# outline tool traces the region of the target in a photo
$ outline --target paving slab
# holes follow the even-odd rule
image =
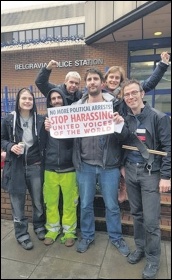
[[[33,230],[32,224],[29,224],[29,231],[34,245],[33,249],[28,251],[23,249],[16,241],[14,234],[13,221],[1,220],[1,279],[142,279],[142,271],[147,261],[144,259],[136,265],[132,265],[127,262],[127,258],[121,255],[108,239],[107,233],[97,231],[95,237],[95,241],[84,254],[76,252],[76,244],[71,247],[67,247],[63,244],[60,243],[60,236],[51,246],[45,246],[42,241],[38,240]],[[171,279],[171,242],[167,241],[161,241],[161,263],[159,271],[157,275],[157,279]],[[132,252],[135,248],[133,237],[125,236],[125,239],[129,246]]]
[[[110,242],[107,249],[107,251],[106,249],[104,260],[102,265],[101,268],[99,277],[103,279],[142,279],[142,272],[146,263],[146,262],[145,258],[141,260],[138,264],[132,265],[127,262],[127,258],[122,256]],[[167,259],[166,258],[165,244],[163,243],[162,242],[161,248],[162,252],[161,253],[161,263],[159,271],[157,275],[157,279],[168,279]],[[129,237],[125,237],[125,239],[131,250],[135,250],[134,242],[133,238]]]
[[[5,238],[5,236],[11,232],[11,230],[12,232],[14,228],[13,223],[12,221],[5,220],[1,220],[1,240]]]
[[[86,252],[82,253],[80,253],[76,252],[76,249],[77,241],[74,246],[70,247],[66,247],[64,244],[60,244],[59,237],[56,241],[52,246],[49,246],[50,248],[45,255],[46,256],[53,257],[65,260],[70,260],[83,263],[86,264],[96,265],[100,266],[102,263],[104,258],[104,254],[107,248],[108,242],[108,237],[107,233],[104,233],[96,232],[95,241],[91,244],[90,244],[89,248]]]
[[[165,241],[165,250],[167,262],[167,269],[168,275],[168,279],[171,279],[171,242],[167,241],[166,243]]]
[[[19,261],[15,261],[7,259],[5,259],[1,257],[1,279],[26,279],[30,278],[31,273],[33,272],[36,267],[36,265],[34,265],[26,263]]]
[[[100,266],[85,264],[87,263],[78,262],[71,260],[70,261],[58,258],[44,257],[40,265],[36,268],[32,274],[29,279],[98,279],[99,277]]]
[[[31,236],[32,241],[35,247],[31,250],[27,250],[23,249],[21,245],[19,245],[15,238],[14,234],[14,230],[9,232],[1,242],[1,258],[12,260],[19,261],[31,264],[38,264],[41,260],[48,249],[43,243],[42,241],[38,240],[34,232],[31,225],[29,225],[29,232]]]

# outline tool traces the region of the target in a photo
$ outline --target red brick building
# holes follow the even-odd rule
[[[78,71],[82,78],[81,87],[84,87],[84,81],[83,77],[87,69],[94,66],[99,68],[104,73],[106,67],[110,67],[112,65],[122,65],[127,72],[128,54],[128,46],[127,42],[118,42],[116,43],[105,43],[88,46],[84,44],[78,44],[68,45],[60,43],[59,45],[48,47],[42,47],[41,50],[36,48],[30,49],[25,49],[19,48],[15,50],[11,51],[3,51],[1,54],[1,65],[2,69],[1,76],[1,89],[5,86],[12,87],[19,87],[19,88],[24,86],[35,85],[35,80],[40,68],[46,63],[53,59],[59,62],[59,67],[53,70],[50,77],[52,82],[57,83],[63,83],[65,77],[68,71]]]
[[[1,65],[2,69],[1,78],[1,88],[7,85],[11,88],[20,88],[26,86],[35,85],[35,79],[39,71],[39,68],[31,69],[23,69],[26,65],[30,64],[34,64],[47,63],[52,59],[61,62],[69,62],[70,60],[71,67],[60,67],[56,69],[53,69],[50,80],[54,83],[62,83],[64,80],[64,78],[68,71],[78,71],[82,78],[81,87],[84,87],[84,81],[83,79],[85,71],[94,65],[86,65],[74,66],[75,63],[79,63],[82,64],[87,61],[88,64],[93,64],[104,72],[106,67],[113,65],[122,65],[127,72],[127,42],[121,42],[114,44],[112,43],[107,43],[90,46],[80,44],[71,46],[59,46],[47,48],[36,49],[28,50],[21,49],[13,51],[1,52]],[[1,188],[1,217],[7,219],[12,219],[11,212],[11,208],[8,193],[5,193]],[[31,202],[28,194],[26,205],[26,215],[31,218],[32,212]],[[16,70],[14,66],[19,67],[20,64],[21,70]],[[96,63],[103,63],[97,65]]]
[[[152,72],[160,58],[160,54],[164,49],[171,53],[170,45],[171,33],[170,23],[171,17],[171,5],[170,1],[123,1],[123,3],[118,1],[82,1],[82,3],[60,6],[56,3],[49,6],[35,9],[27,9],[27,11],[9,11],[1,15],[1,94],[5,86],[12,89],[24,87],[35,86],[35,80],[40,68],[52,59],[59,61],[59,67],[53,70],[50,77],[50,82],[57,83],[63,83],[65,75],[70,71],[78,71],[82,78],[81,87],[84,88],[84,74],[87,69],[93,66],[99,68],[104,73],[109,66],[116,65],[121,65],[125,70],[127,76],[133,75],[139,79],[146,79]],[[168,113],[171,112],[171,86],[169,80],[171,73],[170,66],[167,75],[158,88],[149,94],[148,99],[154,107],[159,108]],[[10,203],[8,194],[1,190],[1,217],[7,219],[12,219]],[[32,210],[30,198],[28,194],[26,204],[26,214],[31,221]],[[152,32],[154,27],[161,27],[163,32],[159,39],[156,39]],[[77,35],[75,41],[73,37],[77,31]],[[78,36],[81,31],[81,38]],[[51,38],[48,37],[50,32]]]

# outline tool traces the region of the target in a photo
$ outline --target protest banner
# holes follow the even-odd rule
[[[50,131],[50,135],[55,138],[69,138],[84,137],[95,136],[114,133],[115,128],[113,118],[113,106],[112,102],[99,102],[97,103],[83,104],[79,104],[67,106],[59,107],[48,108],[48,115],[51,125]]]

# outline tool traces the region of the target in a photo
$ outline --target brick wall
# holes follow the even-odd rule
[[[22,87],[31,85],[35,85],[35,79],[40,69],[24,70],[15,70],[15,64],[42,63],[40,62],[48,63],[52,59],[59,61],[71,61],[89,59],[96,59],[100,58],[104,60],[104,64],[96,66],[104,73],[105,67],[115,65],[122,65],[127,72],[128,52],[128,45],[126,42],[108,43],[96,44],[91,46],[83,45],[61,46],[49,48],[35,49],[20,49],[13,51],[1,51],[1,89],[5,86],[21,88]],[[70,71],[77,71],[81,74],[82,80],[81,87],[84,87],[84,75],[86,70],[92,66],[85,65],[83,66],[77,66],[62,68],[53,69],[52,73],[50,77],[50,82],[57,83],[63,83],[65,75]]]
[[[37,49],[21,49],[13,51],[1,51],[1,90],[4,86],[8,86],[10,88],[21,88],[25,86],[35,85],[35,79],[40,69],[24,70],[15,70],[15,64],[42,63],[40,62],[48,63],[52,59],[59,61],[71,61],[89,59],[104,59],[104,65],[100,65],[96,66],[104,73],[105,67],[109,67],[114,65],[118,65],[123,66],[127,73],[128,53],[128,46],[126,42],[109,43],[95,44],[91,46],[83,45],[76,45],[68,46]],[[77,71],[81,74],[82,80],[81,87],[84,87],[84,75],[86,70],[92,66],[88,66],[84,66],[61,68],[53,69],[50,79],[50,82],[57,83],[63,83],[65,75],[70,71]],[[1,218],[8,219],[12,219],[10,202],[8,193],[1,190]],[[26,202],[26,215],[31,219],[32,212],[31,207],[31,202],[30,197],[31,196],[27,195]]]
[[[8,192],[7,192],[2,189],[1,190],[1,218],[3,219],[12,220],[12,214],[10,200]],[[30,223],[32,220],[32,207],[30,195],[27,193],[26,197],[25,212],[26,218],[27,216]]]

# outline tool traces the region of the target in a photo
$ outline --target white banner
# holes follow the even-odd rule
[[[113,106],[112,102],[97,102],[99,103],[80,104],[67,106],[48,108],[48,116],[51,123],[50,135],[54,138],[69,138],[84,137],[95,136],[114,133],[115,129],[113,118]],[[121,132],[122,127],[120,123],[120,125],[116,125],[117,132]]]

